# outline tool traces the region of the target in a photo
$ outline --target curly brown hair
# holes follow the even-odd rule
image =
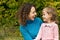
[[[22,5],[19,9],[17,13],[17,16],[20,24],[25,25],[26,25],[26,21],[29,14],[31,10],[31,7],[35,7],[36,6],[29,3],[25,3],[23,4]]]

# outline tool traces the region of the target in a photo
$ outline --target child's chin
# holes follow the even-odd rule
[[[42,20],[46,23],[48,21],[44,20]]]
[[[47,20],[42,20],[45,21]]]

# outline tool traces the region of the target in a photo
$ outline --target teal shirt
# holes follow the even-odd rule
[[[37,35],[40,27],[42,23],[42,20],[40,18],[36,17],[33,22],[33,20],[27,20],[27,25],[26,26],[20,25],[20,32],[21,32],[24,39],[25,40],[33,40]]]

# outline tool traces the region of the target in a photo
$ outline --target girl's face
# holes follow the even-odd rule
[[[43,15],[42,15],[44,23],[45,22],[46,22],[50,21],[52,16],[49,14],[48,14],[46,10],[43,10]]]
[[[34,20],[35,16],[37,15],[36,12],[35,7],[31,7],[31,10],[28,16],[29,21],[30,20]]]

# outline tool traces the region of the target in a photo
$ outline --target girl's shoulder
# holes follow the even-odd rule
[[[58,23],[57,25],[54,21],[53,23],[42,23],[42,26],[46,26],[47,24],[47,26],[58,27]]]
[[[51,25],[56,26],[57,26],[59,25],[54,22],[52,22]]]
[[[54,23],[53,25],[54,27],[58,27],[58,24]]]

